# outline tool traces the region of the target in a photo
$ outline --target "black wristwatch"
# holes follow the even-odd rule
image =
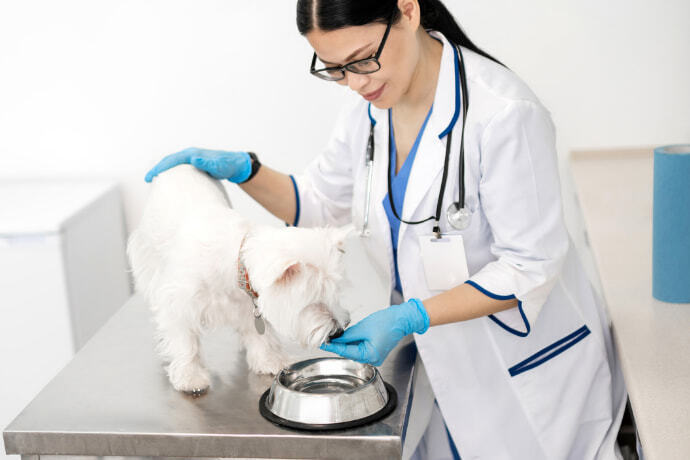
[[[244,181],[241,183],[245,183],[252,179],[257,173],[259,170],[261,166],[261,164],[257,156],[254,152],[247,152],[249,155],[252,163],[251,164],[251,172],[248,178]]]

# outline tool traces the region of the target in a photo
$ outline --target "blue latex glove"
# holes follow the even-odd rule
[[[181,164],[190,164],[208,173],[213,177],[217,179],[227,179],[231,182],[236,183],[241,183],[245,181],[251,173],[251,158],[247,152],[232,152],[226,151],[201,149],[192,147],[164,157],[161,161],[148,172],[145,178],[145,182],[151,182],[154,177],[166,170]]]
[[[387,356],[402,338],[413,332],[423,334],[429,327],[429,318],[422,302],[418,299],[413,298],[402,304],[391,306],[385,309],[373,313],[345,331],[341,336],[321,345],[321,349],[328,351],[353,360],[378,366],[382,364]]]

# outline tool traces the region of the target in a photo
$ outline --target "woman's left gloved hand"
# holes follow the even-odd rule
[[[165,157],[146,174],[145,181],[150,182],[159,174],[171,168],[181,164],[190,164],[198,169],[206,172],[216,179],[226,179],[234,183],[242,183],[247,180],[251,173],[252,169],[252,161],[248,152],[241,152],[203,149],[191,147]]]
[[[402,338],[413,332],[421,334],[429,328],[429,317],[420,299],[413,298],[402,304],[391,306],[385,309],[375,312],[349,328],[339,337],[321,345],[321,349],[328,351],[353,360],[378,366],[382,364],[387,356]]]

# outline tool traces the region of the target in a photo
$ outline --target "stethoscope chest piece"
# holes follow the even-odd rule
[[[469,209],[465,207],[460,207],[459,202],[454,202],[447,208],[447,220],[450,226],[457,230],[463,230],[469,227],[471,219],[471,213]]]

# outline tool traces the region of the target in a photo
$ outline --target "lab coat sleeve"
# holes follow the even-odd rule
[[[569,238],[563,218],[557,156],[555,146],[555,130],[548,111],[536,102],[521,100],[511,102],[493,118],[486,128],[481,140],[480,181],[479,188],[480,202],[493,236],[490,252],[497,258],[472,275],[467,282],[490,297],[501,299],[517,298],[519,306],[490,316],[490,318],[507,331],[520,336],[527,335],[558,278],[569,247]]]
[[[325,150],[310,163],[303,173],[292,176],[298,204],[299,213],[294,224],[301,227],[329,226],[339,226],[351,222],[351,214],[353,179],[352,159],[347,120],[353,116],[351,107],[346,106],[340,113],[333,132]]]

